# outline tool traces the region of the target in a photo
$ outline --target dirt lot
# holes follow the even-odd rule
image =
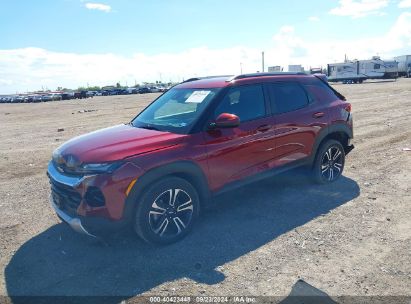
[[[411,79],[401,79],[396,82],[378,82],[359,85],[334,85],[352,102],[355,127],[355,149],[347,158],[344,177],[331,186],[315,186],[295,172],[240,189],[216,199],[216,205],[206,211],[193,233],[183,241],[167,247],[154,247],[145,244],[131,234],[120,237],[112,236],[106,246],[76,234],[58,220],[48,203],[49,187],[46,175],[46,166],[53,150],[63,142],[74,136],[104,127],[128,121],[157,95],[153,94],[112,97],[100,97],[78,101],[53,102],[38,104],[0,104],[0,269],[0,295],[119,295],[115,302],[142,294],[163,295],[207,295],[211,296],[260,295],[287,296],[299,278],[332,296],[347,295],[411,295],[411,153],[402,149],[411,147]]]

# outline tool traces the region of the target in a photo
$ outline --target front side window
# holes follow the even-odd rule
[[[132,121],[132,125],[136,127],[181,133],[186,133],[193,125],[203,112],[206,107],[221,89],[217,88],[209,89],[197,89],[173,88],[162,95],[142,112]]]
[[[283,84],[270,84],[269,87],[271,106],[274,112],[278,114],[283,113],[290,112],[304,107],[308,105],[308,100],[307,95],[303,88],[299,85],[295,83],[285,83]]]
[[[266,114],[265,102],[262,85],[246,85],[248,86],[243,86],[231,88],[225,96],[217,108],[215,112],[215,117],[223,113],[228,113],[237,115],[239,117],[241,122],[244,122],[264,117]]]

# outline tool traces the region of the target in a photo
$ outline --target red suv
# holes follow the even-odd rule
[[[260,73],[235,76],[206,77],[190,79],[174,87],[159,97],[129,123],[104,129],[74,138],[56,149],[48,166],[48,174],[51,184],[51,203],[59,217],[76,231],[92,236],[128,225],[132,225],[136,233],[143,239],[149,242],[165,244],[173,242],[185,236],[191,229],[200,212],[214,195],[250,182],[299,166],[305,166],[311,169],[314,180],[323,184],[335,181],[343,172],[345,156],[354,147],[349,143],[353,136],[351,106],[342,95],[329,86],[324,76],[286,73]]]

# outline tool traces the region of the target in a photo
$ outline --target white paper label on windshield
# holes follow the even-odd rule
[[[211,91],[194,91],[185,102],[188,103],[199,103],[203,102],[205,98],[209,95]]]

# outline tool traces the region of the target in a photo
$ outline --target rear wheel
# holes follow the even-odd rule
[[[136,213],[134,227],[137,234],[147,242],[161,244],[167,244],[175,242],[186,236],[192,228],[195,221],[199,214],[200,207],[198,194],[193,186],[185,180],[177,177],[168,177],[157,182],[150,186],[137,203]]]
[[[345,160],[345,152],[340,142],[335,140],[328,140],[320,146],[313,165],[312,171],[314,180],[318,183],[323,184],[334,182],[336,180],[341,176],[344,168]]]

